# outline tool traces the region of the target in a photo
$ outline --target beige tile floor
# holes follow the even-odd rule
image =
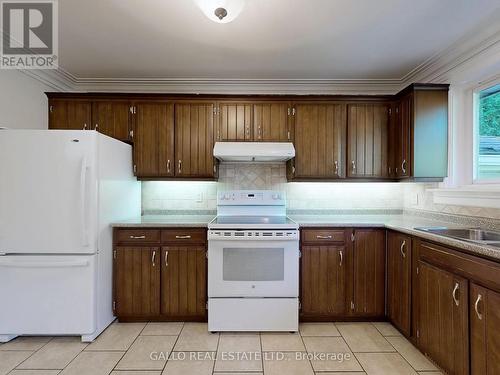
[[[305,323],[300,325],[300,333],[232,333],[210,334],[205,323],[114,323],[93,344],[82,344],[77,337],[23,337],[0,346],[0,374],[25,375],[185,375],[276,375],[339,375],[346,374],[391,375],[420,374],[435,375],[440,374],[439,370],[431,363],[389,323]]]

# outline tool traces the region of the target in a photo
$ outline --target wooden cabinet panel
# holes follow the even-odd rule
[[[179,103],[175,104],[175,149],[176,171],[175,173],[177,177],[200,177],[213,178],[216,172],[213,155],[214,137],[214,103],[194,103]]]
[[[162,248],[162,264],[161,281],[162,285],[161,300],[161,313],[171,318],[199,317],[203,318],[206,314],[207,291],[206,286],[206,249],[203,245],[199,247],[193,246],[184,247],[180,246],[170,246]]]
[[[90,101],[79,100],[51,99],[49,102],[49,129],[82,130],[88,130],[92,129],[91,109],[92,109]]]
[[[92,103],[92,108],[93,128],[101,133],[123,141],[130,141],[130,125],[131,115],[130,110],[131,104],[127,101],[97,101]]]
[[[289,111],[289,103],[259,103],[254,105],[253,124],[254,122],[254,141],[286,142],[291,140],[288,123],[289,117],[288,113]]]
[[[174,177],[174,106],[170,103],[162,103],[138,103],[136,106],[134,144],[134,160],[137,177]]]
[[[302,242],[307,243],[323,243],[338,242],[343,243],[345,240],[345,230],[341,229],[303,229],[301,233],[302,235]]]
[[[406,336],[410,336],[410,325],[411,269],[412,252],[411,237],[409,236],[394,232],[387,232],[387,314],[392,323],[403,332]]]
[[[388,110],[389,108],[387,104],[352,104],[348,106],[348,139],[347,143],[348,153],[348,161],[347,165],[349,177],[380,178],[387,176],[388,153],[387,138],[388,140]]]
[[[470,327],[471,375],[489,375],[500,374],[500,293],[496,292],[473,283],[471,283],[469,304],[470,306]]]
[[[395,168],[397,177],[402,178],[411,176],[411,130],[413,122],[412,116],[413,116],[413,94],[408,94],[401,99],[397,108],[398,130],[398,149]]]
[[[160,311],[160,260],[161,256],[159,247],[119,247],[115,249],[114,266],[114,287],[115,315],[122,317],[145,317],[158,315]]]
[[[131,244],[142,243],[153,244],[160,243],[160,230],[152,229],[115,229],[114,235],[115,237],[115,243],[123,244],[124,243]]]
[[[346,104],[294,104],[295,112],[294,127],[296,155],[294,163],[295,171],[294,176],[300,178],[338,178],[345,177],[345,153],[346,125]]]
[[[463,278],[418,260],[418,297],[417,342],[420,349],[434,360],[442,369],[451,374],[460,375],[469,373],[469,365],[468,300],[468,281]]]
[[[385,231],[374,229],[356,229],[353,233],[353,253],[352,272],[353,278],[352,293],[351,314],[356,316],[377,317],[383,317],[385,314]]]
[[[253,108],[252,104],[246,103],[225,103],[221,102],[218,106],[218,114],[217,137],[217,141],[252,141],[252,124]]]
[[[204,229],[182,228],[177,228],[173,229],[166,229],[162,230],[161,235],[161,241],[164,243],[174,243],[205,244],[207,241],[207,231]]]
[[[345,314],[346,298],[346,246],[302,246],[301,271],[301,299],[302,305],[301,314],[305,317],[318,317],[316,318],[341,316]]]

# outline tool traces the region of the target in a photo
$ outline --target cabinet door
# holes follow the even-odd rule
[[[346,250],[345,246],[336,246],[331,245],[327,246],[302,246],[301,271],[301,301],[302,305],[301,314],[307,317],[332,317],[344,315],[346,302],[345,300],[346,286]]]
[[[360,229],[353,232],[353,281],[353,288],[351,308],[351,314],[358,316],[375,317],[383,317],[385,314],[385,231],[372,229]]]
[[[252,141],[252,104],[246,103],[226,103],[220,102],[218,108],[218,114],[217,137],[217,141]]]
[[[291,140],[291,135],[290,135],[288,122],[289,118],[289,103],[260,103],[254,105],[253,125],[254,131],[254,141],[287,142]]]
[[[213,155],[214,137],[214,103],[194,103],[189,103],[175,104],[175,149],[176,171],[175,173],[177,177],[200,177],[213,178],[216,172]]]
[[[413,95],[409,94],[401,99],[398,110],[399,114],[398,115],[399,128],[398,135],[399,136],[398,143],[399,149],[396,167],[397,177],[402,178],[411,176],[411,170],[410,172],[411,164],[411,130],[413,119]]]
[[[451,374],[460,375],[469,373],[469,363],[468,340],[469,336],[468,327],[468,285],[467,280],[421,261],[418,261],[418,303],[417,341],[419,348],[436,362],[442,369]]]
[[[51,99],[49,102],[49,129],[83,130],[91,130],[91,103],[87,101],[77,100],[65,100]]]
[[[475,284],[471,284],[470,293],[470,327],[471,341],[470,345],[471,351],[471,375],[487,375],[500,374],[500,293],[498,293]]]
[[[128,101],[98,101],[92,103],[93,129],[98,131],[101,133],[123,141],[130,141],[130,120],[131,114],[130,110],[131,106]]]
[[[162,314],[172,317],[181,318],[191,318],[196,317],[203,318],[206,314],[207,289],[206,282],[206,248],[203,246],[171,246],[162,248],[162,265],[161,282],[162,286],[161,307]]]
[[[386,104],[353,104],[348,106],[348,166],[348,177],[377,178],[387,177],[388,151],[387,141],[388,137],[388,112],[389,106]]]
[[[115,314],[119,317],[144,317],[158,315],[160,311],[160,250],[156,247],[117,247],[114,259],[114,288]]]
[[[346,106],[343,104],[296,104],[294,107],[296,111],[294,125],[296,155],[294,163],[295,169],[294,177],[313,178],[338,178],[345,177],[345,148],[346,126]]]
[[[397,178],[397,166],[400,162],[400,155],[399,157],[400,149],[399,142],[400,138],[399,129],[400,124],[399,120],[400,106],[400,101],[391,104],[389,116],[388,143],[388,160],[387,177],[392,178]]]
[[[411,237],[395,232],[388,232],[387,237],[387,302],[388,316],[392,323],[403,332],[406,336],[410,336],[410,303],[411,289],[410,285],[411,269],[411,261],[412,257],[411,250]]]
[[[136,105],[134,144],[134,160],[137,177],[174,177],[174,106],[170,103],[140,103]]]

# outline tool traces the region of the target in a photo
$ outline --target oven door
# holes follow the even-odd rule
[[[219,239],[209,240],[208,263],[208,297],[298,297],[299,251],[299,245],[298,240],[268,239]]]

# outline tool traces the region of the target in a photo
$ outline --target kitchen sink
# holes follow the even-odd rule
[[[437,227],[417,227],[416,230],[418,230],[442,236],[461,240],[500,248],[500,233],[491,231],[488,231],[476,228],[459,228]]]

